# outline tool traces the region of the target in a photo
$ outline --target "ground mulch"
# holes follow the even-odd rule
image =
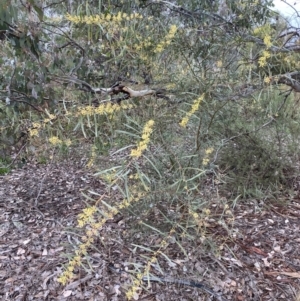
[[[29,163],[0,178],[0,296],[2,300],[126,300],[125,293],[132,283],[133,277],[130,272],[142,271],[149,258],[149,249],[153,248],[161,242],[161,236],[154,232],[143,233],[138,231],[139,225],[135,226],[136,231],[130,231],[132,219],[121,215],[105,224],[88,255],[87,263],[76,272],[77,278],[64,287],[56,281],[78,242],[77,216],[86,205],[83,193],[92,197],[96,194],[101,195],[105,189],[104,183],[80,163],[66,160],[59,163],[39,164]],[[199,231],[199,237],[192,238],[188,235],[174,235],[164,253],[152,267],[151,273],[160,277],[164,276],[201,282],[218,294],[225,300],[264,300],[296,300],[296,295],[300,288],[300,200],[297,190],[289,195],[277,200],[260,202],[252,199],[239,201],[225,210],[221,204],[227,200],[213,196],[210,205],[211,215],[205,222],[205,233]],[[175,284],[155,282],[145,283],[135,296],[135,300],[218,300],[216,296],[210,294],[198,288]],[[110,263],[116,268],[126,272],[115,272],[109,268]]]

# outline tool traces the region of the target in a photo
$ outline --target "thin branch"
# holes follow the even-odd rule
[[[284,0],[280,0],[283,2],[287,5],[293,9],[299,19],[300,17],[298,10],[296,10],[296,8],[292,5],[286,1]]]
[[[81,56],[78,63],[69,73],[70,76],[72,76],[72,74],[77,72],[77,70],[81,67],[84,60],[84,56]]]
[[[284,84],[291,87],[294,91],[299,92],[300,92],[300,72],[296,71],[294,72],[288,73],[281,75],[279,75],[279,79],[275,81],[275,83],[282,84]]]
[[[55,2],[43,7],[42,10],[43,8],[43,10],[55,5],[57,5],[65,2],[65,0],[63,0],[59,2]]]
[[[14,58],[13,65],[13,72],[11,77],[10,78],[9,84],[8,84],[6,88],[8,93],[8,97],[10,100],[11,94],[11,87],[12,83],[16,70],[16,62]]]
[[[74,39],[71,38],[69,34],[67,34],[67,32],[62,29],[54,24],[46,22],[42,23],[48,26],[54,27],[57,30],[61,32],[59,33],[46,27],[44,27],[44,29],[54,34],[61,35],[59,36],[65,37],[73,44],[77,47],[82,51],[82,55],[85,55],[85,51],[83,47],[77,43]],[[69,43],[67,43],[61,46],[61,48],[63,48],[71,44]]]
[[[38,208],[38,200],[41,194],[43,187],[44,182],[47,177],[49,173],[49,171],[51,164],[48,164],[47,167],[46,171],[43,176],[39,185],[39,190],[36,196],[34,204],[35,207]],[[53,148],[52,155],[49,157],[53,159],[51,159],[51,163],[53,163],[54,153],[55,150]]]
[[[13,97],[9,99],[12,101],[18,102],[20,103],[24,103],[30,106],[35,110],[39,112],[43,112],[43,110],[26,101],[24,100],[18,99],[17,97]],[[7,100],[3,99],[1,100],[5,102]]]
[[[30,106],[34,109],[40,112],[42,112],[44,111],[39,108],[35,106],[29,102],[22,99],[23,97],[29,100],[32,98],[30,97],[26,94],[26,93],[12,89],[10,90],[14,93],[16,93],[22,95],[22,96],[15,97],[11,97],[11,99],[12,101],[24,103]]]
[[[35,110],[39,112],[45,112],[43,110],[39,108],[24,100],[22,100],[12,99],[12,100],[17,102],[24,103],[30,106]]]
[[[8,166],[9,167],[13,165],[21,153],[22,151],[25,147],[28,141],[27,140],[26,138],[25,142],[20,148],[18,152],[13,160]],[[23,137],[21,136],[19,140]]]
[[[295,36],[299,36],[299,32],[297,30],[294,30],[290,31],[282,32],[276,39],[282,38],[288,35],[292,35],[292,37]]]

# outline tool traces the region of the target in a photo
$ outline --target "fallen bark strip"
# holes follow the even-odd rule
[[[160,98],[169,99],[169,97],[165,95],[166,90],[162,89],[156,89],[134,90],[124,85],[120,82],[118,82],[109,88],[94,88],[89,84],[88,83],[77,78],[71,77],[69,77],[65,76],[67,77],[55,78],[60,80],[78,85],[80,90],[87,92],[89,92],[95,94],[99,94],[104,96],[107,95],[116,95],[120,93],[123,93],[127,95],[127,98],[126,96],[116,100],[119,102],[122,100],[130,98],[142,97],[149,96],[155,96]]]

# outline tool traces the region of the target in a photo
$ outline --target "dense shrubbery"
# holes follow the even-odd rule
[[[218,187],[220,192],[232,199],[240,194],[245,197],[276,193],[281,185],[290,185],[298,164],[299,140],[299,118],[296,95],[292,97],[287,88],[294,87],[296,79],[282,73],[300,67],[297,55],[283,37],[294,36],[294,31],[284,34],[288,27],[281,19],[276,29],[271,23],[276,22],[268,1],[250,1],[250,6],[238,1],[226,1],[214,7],[203,1],[189,1],[181,8],[174,2],[163,2],[146,6],[127,3],[121,8],[110,1],[110,6],[104,1],[101,6],[79,6],[76,15],[71,8],[53,6],[53,14],[43,15],[39,7],[33,6],[31,10],[24,10],[17,19],[0,19],[7,32],[2,39],[0,102],[1,158],[9,157],[9,151],[20,157],[33,155],[43,162],[54,149],[64,154],[79,149],[88,156],[86,167],[94,170],[107,184],[107,191],[77,217],[79,226],[85,229],[81,242],[60,281],[65,284],[92,244],[96,234],[106,221],[120,212],[130,212],[143,221],[158,206],[164,209],[165,222],[160,225],[144,222],[143,227],[154,228],[166,236],[161,243],[162,249],[168,246],[168,237],[173,234],[175,225],[185,227],[194,235],[193,229],[203,226],[203,220],[209,216],[209,200],[200,193],[208,187]],[[147,97],[134,97],[126,90],[128,86],[137,91],[152,91]],[[158,255],[156,251],[145,269],[144,275]],[[136,282],[128,293],[128,298],[134,294]],[[6,163],[2,159],[0,167],[2,171]],[[102,94],[97,91],[95,87],[103,87]],[[56,15],[60,8],[65,15]],[[289,69],[280,63],[283,58]],[[115,92],[109,95],[104,89]]]

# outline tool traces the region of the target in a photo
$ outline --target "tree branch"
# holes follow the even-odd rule
[[[288,73],[281,75],[279,75],[279,79],[276,82],[279,84],[284,84],[291,87],[295,92],[300,92],[300,72],[296,71],[294,72]]]
[[[84,81],[74,77],[68,76],[62,77],[55,77],[55,79],[60,81],[62,80],[66,82],[73,83],[79,85],[79,89],[83,91],[92,93],[93,94],[99,94],[104,96],[107,95],[116,95],[122,93],[126,94],[127,96],[117,99],[117,103],[125,99],[149,96],[155,96],[159,98],[167,99],[168,101],[169,97],[165,94],[166,90],[162,89],[154,89],[136,90],[124,85],[120,82],[118,82],[109,88],[94,88],[88,83]]]

